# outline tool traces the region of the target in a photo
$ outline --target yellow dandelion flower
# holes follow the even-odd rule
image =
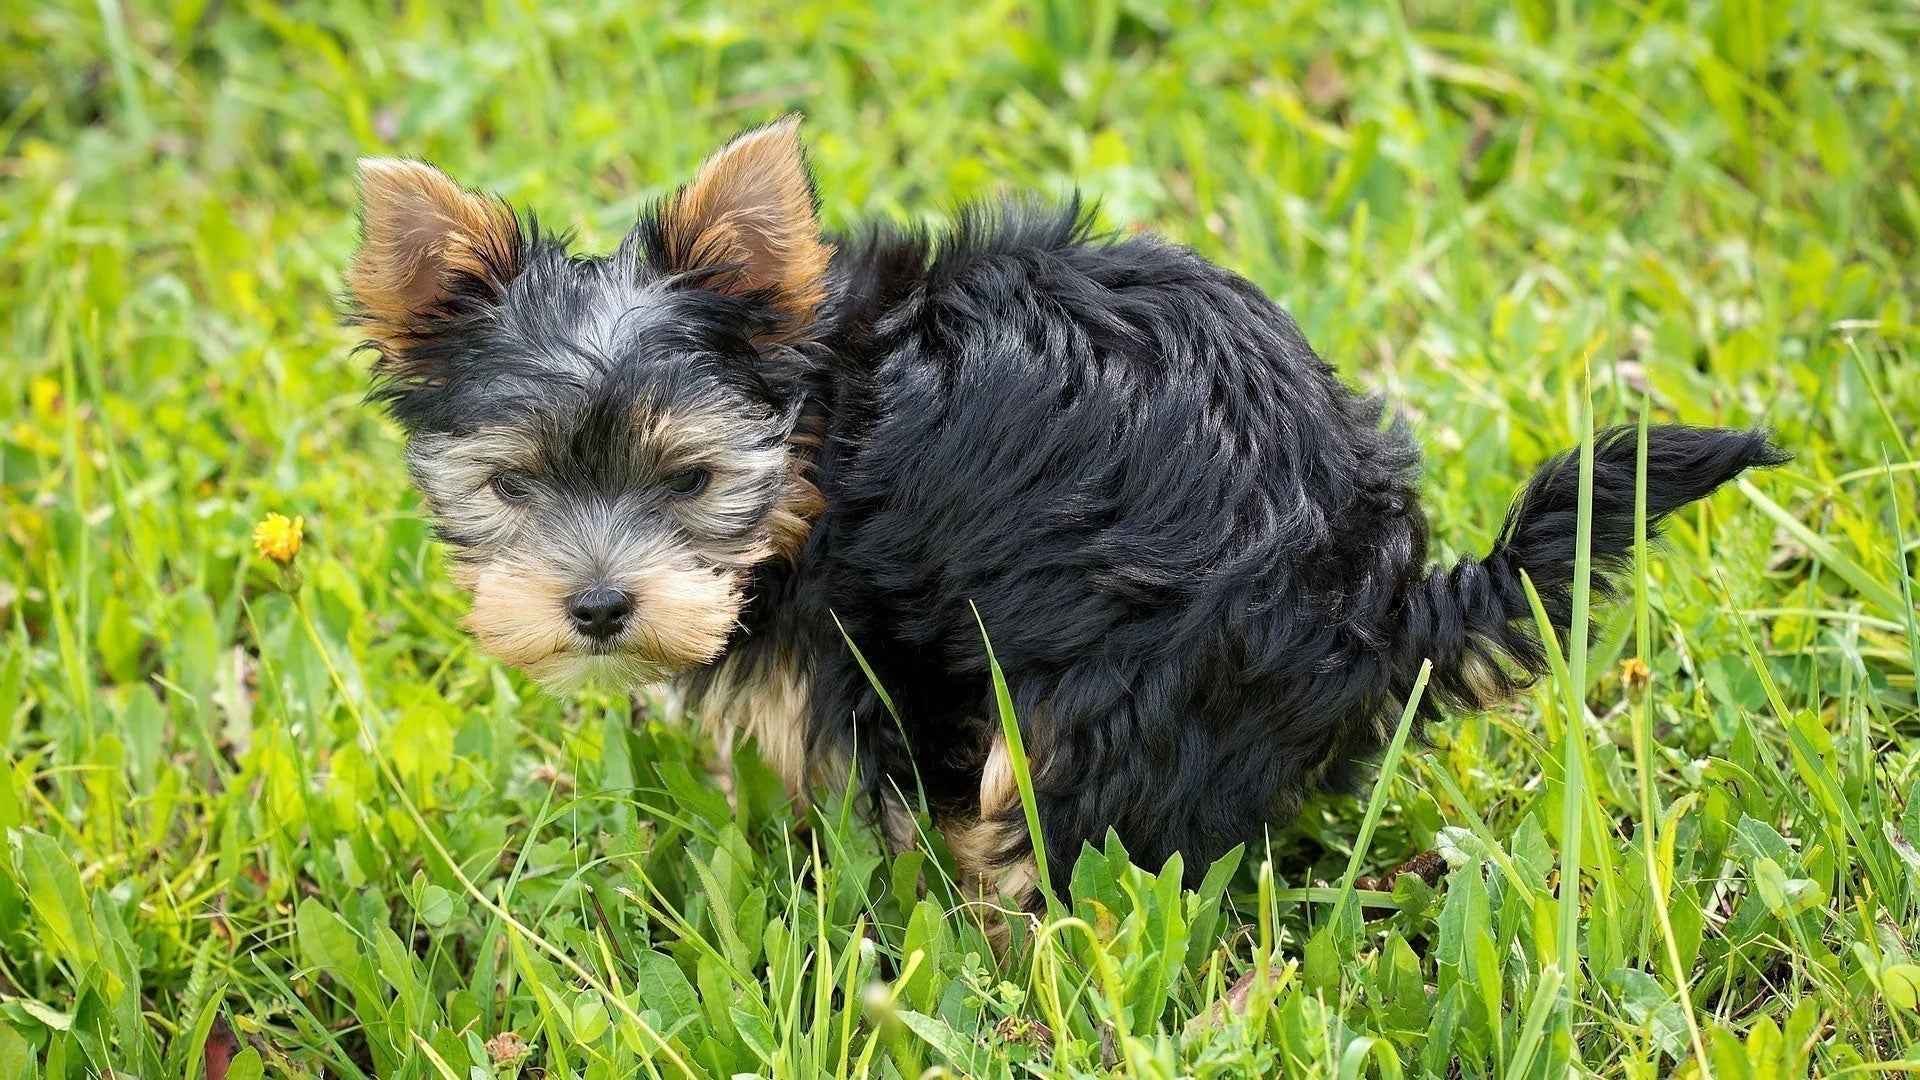
[[[1628,693],[1637,696],[1645,692],[1651,678],[1651,672],[1647,664],[1638,657],[1629,657],[1620,661],[1621,676],[1624,686]]]
[[[284,566],[290,565],[301,550],[305,518],[298,516],[291,519],[277,512],[271,512],[253,529],[252,538],[255,549],[260,555]]]

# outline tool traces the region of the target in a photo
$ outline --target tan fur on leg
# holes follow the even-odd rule
[[[1010,866],[999,861],[1002,852],[1026,833],[1024,827],[992,820],[950,825],[942,829],[960,875],[960,889],[997,956],[1004,956],[1010,943],[1011,929],[1006,916],[1030,915],[1038,907],[1037,870],[1030,854]]]
[[[1038,873],[1031,853],[1009,865],[1002,860],[1003,852],[1018,845],[1027,833],[1024,825],[994,819],[984,820],[946,821],[940,825],[959,874],[961,895],[973,912],[997,955],[1004,955],[1010,940],[1010,927],[1004,915],[1031,915],[1039,908]]]
[[[738,810],[738,800],[734,772],[734,746],[737,728],[723,724],[713,735],[714,754],[708,768],[709,775],[722,791],[732,809]]]
[[[717,743],[731,740],[740,729],[753,738],[762,759],[779,775],[790,798],[803,807],[810,780],[806,773],[805,731],[809,688],[806,675],[786,657],[751,667],[730,657],[724,657],[693,707]]]
[[[984,818],[990,818],[1018,804],[1019,792],[1010,754],[1004,736],[996,736],[982,768],[979,797],[980,814]]]
[[[889,854],[896,857],[905,852],[918,847],[919,836],[913,812],[898,792],[889,792],[883,799],[881,814],[880,829]]]
[[[963,898],[974,906],[996,955],[1003,955],[1011,935],[1006,919],[997,914],[1011,910],[1032,916],[1040,907],[1037,864],[1031,853],[1024,822],[1014,813],[1020,806],[1019,789],[1005,737],[996,734],[982,767],[979,796],[979,817],[940,824],[958,870]],[[1025,846],[1030,852],[1010,865],[1004,860],[1004,853]]]

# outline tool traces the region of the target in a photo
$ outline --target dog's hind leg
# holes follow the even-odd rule
[[[998,819],[947,821],[941,827],[959,875],[959,890],[997,955],[1004,955],[1012,936],[1008,916],[1032,918],[1041,909],[1037,870],[1024,824]],[[1009,851],[1025,852],[1010,856]]]
[[[974,909],[996,953],[1004,952],[1011,934],[1006,920],[997,915],[1011,913],[1033,916],[1040,910],[1039,876],[1005,739],[996,736],[982,770],[978,815],[942,822],[940,827],[955,861],[962,896]]]
[[[902,793],[895,789],[887,792],[882,796],[879,814],[879,828],[888,853],[896,857],[919,846],[919,832],[914,813]]]

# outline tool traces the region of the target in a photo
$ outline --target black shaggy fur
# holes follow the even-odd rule
[[[1291,318],[1246,280],[1160,240],[1097,237],[1076,207],[969,210],[940,236],[882,226],[838,243],[817,323],[803,340],[765,344],[773,313],[679,277],[634,320],[622,353],[553,370],[475,325],[518,319],[517,340],[559,335],[608,280],[646,297],[661,226],[649,218],[613,257],[583,260],[528,232],[510,285],[456,290],[419,348],[440,351],[431,377],[388,381],[382,393],[411,430],[456,429],[490,415],[551,414],[630,394],[697,395],[704,384],[809,431],[810,474],[826,501],[796,559],[762,564],[727,655],[731,664],[797,666],[811,682],[810,754],[822,761],[850,756],[866,792],[922,789],[936,812],[973,812],[996,717],[976,608],[1006,674],[1034,765],[1038,813],[1060,886],[1080,845],[1112,830],[1148,866],[1180,851],[1190,874],[1288,814],[1307,791],[1351,789],[1384,743],[1424,659],[1435,663],[1422,718],[1489,704],[1544,670],[1521,575],[1532,578],[1556,627],[1569,621],[1579,469],[1573,453],[1550,460],[1523,490],[1491,552],[1444,568],[1430,566],[1414,437],[1317,357]],[[1660,426],[1649,433],[1649,527],[1747,469],[1786,460],[1759,432]],[[1598,587],[1630,554],[1635,481],[1635,432],[1615,428],[1597,438],[1591,546]],[[843,626],[894,700],[897,726],[841,637]]]
[[[773,571],[734,649],[804,642],[815,685],[811,746],[817,754],[853,749],[868,790],[912,789],[916,770],[933,805],[966,812],[995,715],[975,605],[1007,678],[1033,760],[1038,811],[1057,877],[1110,827],[1146,866],[1181,851],[1190,875],[1286,814],[1309,789],[1347,790],[1383,744],[1425,657],[1436,661],[1423,721],[1445,706],[1478,707],[1545,670],[1520,574],[1531,576],[1558,628],[1566,628],[1575,539],[1577,454],[1550,461],[1521,494],[1492,553],[1441,570],[1427,566],[1427,526],[1417,501],[1418,448],[1402,424],[1384,425],[1380,401],[1352,393],[1311,349],[1290,317],[1245,280],[1157,239],[1097,239],[1081,213],[1017,207],[997,213],[969,210],[946,237],[880,228],[840,248],[834,300],[808,405],[825,423],[817,476],[828,503],[795,572]],[[1649,526],[1748,468],[1786,460],[1760,433],[1658,426],[1649,434]],[[1631,549],[1636,433],[1615,428],[1596,443],[1592,551],[1597,570],[1617,568]],[[889,692],[904,723],[896,727],[828,615],[835,613]]]

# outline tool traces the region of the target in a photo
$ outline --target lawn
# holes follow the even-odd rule
[[[1789,1076],[1920,1072],[1920,617],[1914,608],[1920,528],[1920,7],[1849,0],[1068,4],[774,3],[649,11],[626,3],[438,5],[10,0],[0,24],[0,934],[0,1080],[22,1077],[710,1077]],[[1569,669],[1506,709],[1454,719],[1396,757],[1374,800],[1323,800],[1183,894],[1177,868],[1132,867],[1118,847],[1082,853],[1061,912],[999,961],[955,899],[936,848],[895,858],[831,797],[800,831],[767,767],[742,752],[731,806],[712,775],[713,750],[644,696],[551,697],[476,651],[400,463],[397,430],[363,402],[367,362],[336,303],[354,238],[353,159],[366,153],[425,156],[604,247],[730,132],[799,108],[831,225],[874,214],[941,221],[963,200],[1015,187],[1096,196],[1112,229],[1153,229],[1247,275],[1287,306],[1348,379],[1389,395],[1420,437],[1440,557],[1483,551],[1529,469],[1595,425],[1652,419],[1769,427],[1797,459],[1686,512],[1570,649]],[[252,528],[271,511],[304,519],[304,546],[287,571],[254,552]],[[1450,864],[1441,884],[1354,882],[1431,850]]]

